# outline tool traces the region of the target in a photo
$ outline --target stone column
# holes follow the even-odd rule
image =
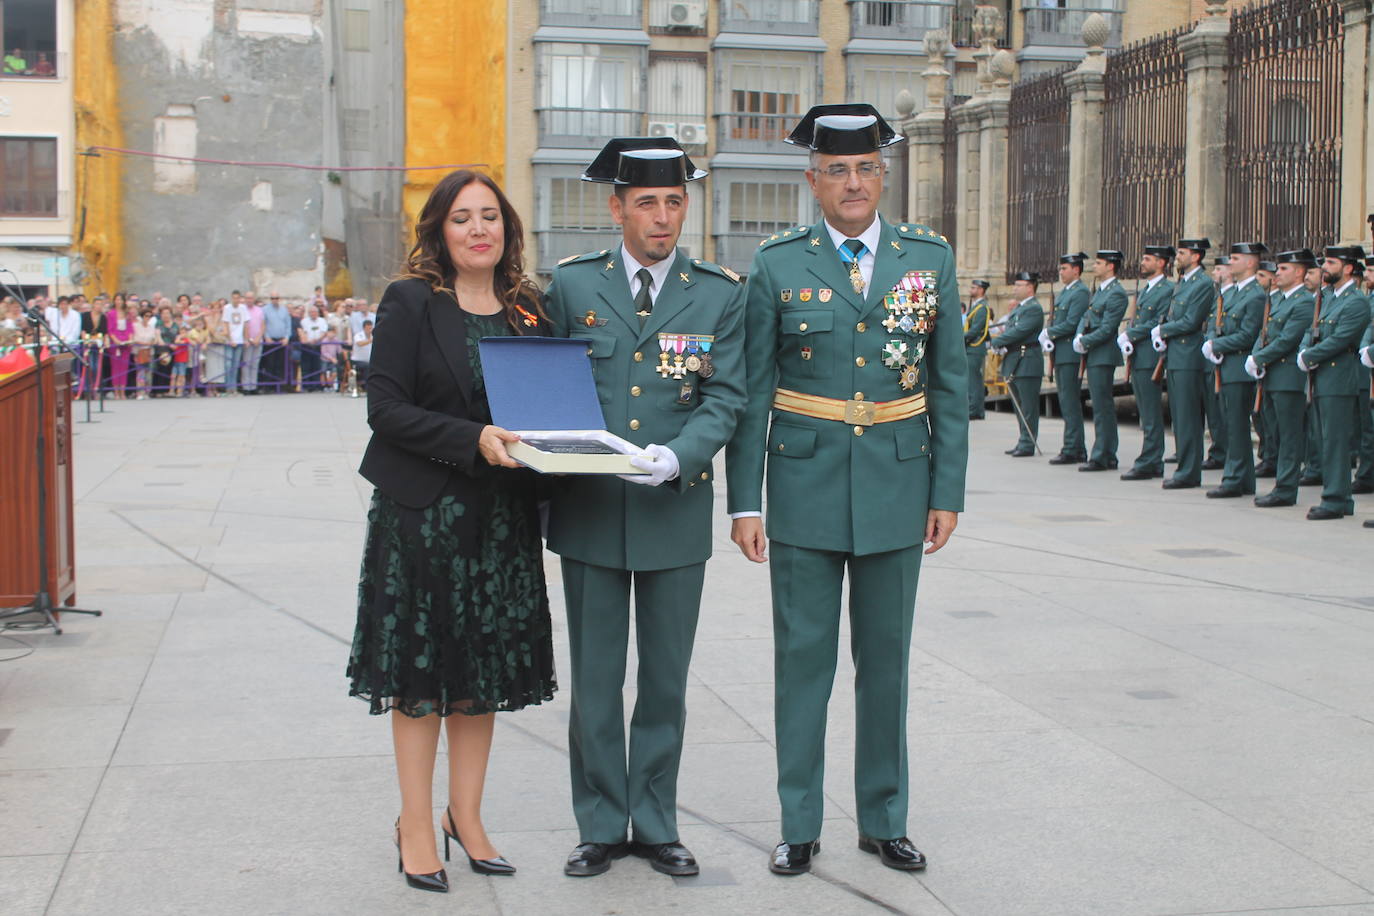
[[[911,220],[934,227],[943,232],[940,222],[946,194],[955,194],[955,188],[944,189],[944,135],[945,101],[950,73],[942,64],[948,40],[942,30],[927,32],[925,43],[928,64],[922,74],[926,82],[926,105],[924,109],[902,122],[902,129],[908,139],[909,184],[907,190],[907,214]],[[903,96],[912,99],[905,89],[898,97],[898,112],[902,113]],[[915,108],[912,100],[907,111]]]
[[[1110,33],[1110,25],[1100,13],[1093,13],[1085,19],[1081,32],[1088,50],[1086,56],[1077,68],[1065,76],[1065,84],[1070,98],[1068,219],[1066,245],[1068,251],[1090,251],[1105,247],[1119,248],[1115,237],[1104,237],[1101,223],[1102,205],[1102,142],[1105,100],[1104,88],[1106,61],[1104,47]]]
[[[1010,88],[1016,65],[1013,55],[1008,50],[1000,50],[990,59],[989,68],[993,81],[989,93],[978,102],[981,110],[979,151],[982,193],[987,204],[981,207],[977,215],[980,241],[977,274],[991,281],[1003,282],[1007,269],[1007,230],[1006,226],[1008,186]]]
[[[1360,242],[1368,250],[1371,241],[1366,216],[1374,211],[1374,121],[1369,110],[1374,101],[1374,62],[1371,57],[1371,0],[1342,0],[1344,19],[1344,55],[1342,89],[1342,155],[1338,239],[1346,244]]]
[[[958,212],[958,236],[954,243],[958,270],[962,275],[978,268],[980,249],[980,213],[983,207],[980,138],[981,106],[971,100],[952,110],[957,132],[957,157],[956,208]]]
[[[1207,8],[1207,16],[1188,34],[1178,39],[1185,61],[1187,88],[1183,236],[1188,237],[1208,237],[1215,246],[1227,242],[1224,219],[1226,169],[1227,45],[1230,23],[1224,4],[1212,3]]]

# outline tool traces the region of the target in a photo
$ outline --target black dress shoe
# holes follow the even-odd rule
[[[661,873],[673,876],[686,876],[699,874],[699,866],[691,852],[679,842],[656,844],[647,844],[636,841],[630,844],[630,852],[639,857],[647,859],[653,869]]]
[[[458,844],[468,859],[470,867],[474,873],[495,876],[508,876],[516,874],[517,868],[502,856],[486,859],[476,859],[469,855],[459,835],[449,807],[446,806],[445,818],[441,823],[444,839],[444,861],[450,861],[450,840]]]
[[[1146,480],[1162,476],[1162,472],[1156,473],[1157,472],[1144,471],[1133,468],[1120,475],[1121,479],[1130,481],[1139,480]]]
[[[1232,487],[1220,486],[1209,490],[1206,493],[1207,498],[1216,499],[1237,498],[1244,495],[1240,489]]]
[[[908,838],[904,837],[888,840],[879,841],[861,835],[858,842],[858,848],[862,851],[878,855],[885,866],[900,870],[912,871],[925,869],[927,863],[926,858]]]
[[[1006,453],[1013,457],[1017,458],[1024,457],[1029,457],[1034,455],[1034,451],[1031,449],[1016,449]]]
[[[1091,460],[1082,464],[1077,468],[1081,472],[1095,472],[1106,471],[1112,469],[1117,466],[1115,462],[1104,463],[1095,460]]]
[[[404,874],[407,883],[410,887],[420,890],[443,893],[447,893],[449,889],[446,873],[442,868],[436,872],[430,873],[410,873],[404,871],[400,831],[398,818],[396,823],[395,842],[398,852],[398,871]]]
[[[563,871],[566,875],[580,877],[599,875],[609,870],[614,859],[622,858],[628,854],[628,843],[621,842],[612,844],[598,843],[581,843],[569,855]]]
[[[1086,456],[1081,454],[1072,454],[1061,452],[1053,458],[1049,459],[1048,463],[1052,465],[1059,465],[1076,464],[1086,460]]]
[[[1201,465],[1202,470],[1220,470],[1224,468],[1224,462],[1214,459],[1208,458]]]
[[[1014,447],[1010,449],[1004,450],[1004,454],[1010,455],[1019,450]]]
[[[796,875],[809,872],[811,867],[811,858],[820,853],[820,841],[816,840],[811,842],[798,844],[780,843],[775,849],[768,868],[774,873],[781,875]]]
[[[1374,519],[1365,520],[1362,524],[1362,527],[1367,528],[1374,529]]]
[[[1374,483],[1357,483],[1352,485],[1352,494],[1361,495],[1374,494]]]
[[[1299,486],[1318,486],[1322,484],[1323,480],[1321,476],[1317,475],[1306,475],[1306,474],[1300,477]]]
[[[1254,505],[1261,508],[1282,507],[1289,507],[1295,505],[1296,499],[1285,499],[1273,493],[1270,493],[1263,496],[1256,497],[1254,501]]]
[[[1162,488],[1168,490],[1192,488],[1200,487],[1200,483],[1187,482],[1174,477],[1172,477],[1163,481]]]
[[[1340,511],[1334,510],[1318,505],[1309,509],[1306,515],[1307,520],[1333,520],[1343,518],[1346,513]]]
[[[1255,475],[1259,478],[1272,478],[1276,476],[1276,464],[1270,462],[1262,461],[1255,466]]]

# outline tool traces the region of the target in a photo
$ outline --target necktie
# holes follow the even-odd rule
[[[843,248],[850,252],[847,261],[850,281],[855,293],[863,294],[864,282],[859,266],[859,261],[866,247],[863,242],[857,239],[848,239],[843,244]]]
[[[642,268],[634,274],[640,285],[639,289],[635,296],[636,315],[641,319],[641,324],[652,313],[653,303],[651,294],[652,276],[647,268]]]

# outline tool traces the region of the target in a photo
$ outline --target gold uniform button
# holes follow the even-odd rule
[[[780,451],[780,452],[785,450],[785,443],[779,443],[777,447],[778,451]]]
[[[856,331],[859,333],[865,333],[867,329],[866,322],[859,322],[856,326]]]
[[[632,419],[629,423],[629,428],[632,430],[638,430],[640,427],[640,422],[636,419]]]
[[[702,472],[700,476],[702,480],[708,480],[709,478],[708,472]]]
[[[865,400],[863,391],[859,391],[854,393],[853,400],[860,401]]]
[[[632,396],[637,397],[641,395],[642,389],[638,386],[633,386],[629,389]]]
[[[807,330],[809,326],[807,322],[801,322],[798,327],[799,330],[803,332]]]
[[[855,365],[862,368],[866,365],[866,361],[864,357],[860,356],[855,359]]]
[[[634,361],[638,362],[642,362],[644,357],[642,352],[636,351],[633,356]]]
[[[862,436],[864,433],[864,428],[860,426],[854,426],[853,428],[855,436]]]

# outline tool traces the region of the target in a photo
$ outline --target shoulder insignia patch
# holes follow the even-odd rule
[[[703,260],[694,259],[693,264],[696,268],[704,272],[723,277],[736,284],[742,281],[740,276],[730,268],[707,261]]]
[[[799,227],[795,230],[787,230],[779,234],[774,234],[762,240],[759,247],[769,246],[770,248],[778,245],[808,237],[809,227]]]
[[[561,259],[557,263],[558,267],[571,263],[598,259],[606,255],[609,250],[601,250],[599,251],[593,251],[567,256]]]
[[[932,242],[938,240],[948,245],[948,241],[944,236],[927,226],[907,223],[894,227],[898,235],[907,239]]]

